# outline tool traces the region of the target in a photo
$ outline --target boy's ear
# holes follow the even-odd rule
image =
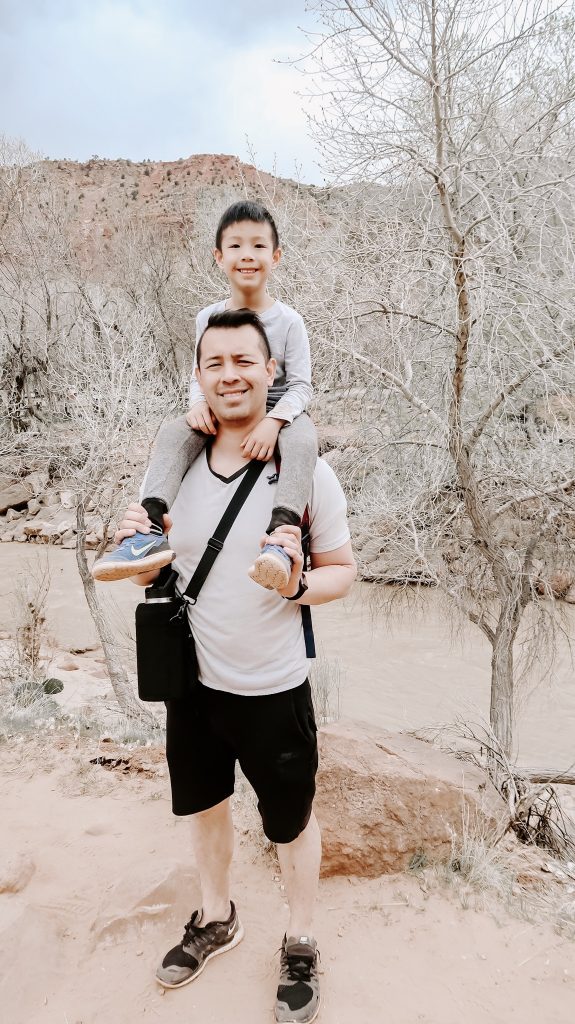
[[[223,255],[220,249],[215,248],[213,251],[213,255],[216,263],[218,266],[222,266]]]
[[[274,252],[272,258],[272,266],[274,267],[278,265],[281,259],[282,251],[279,246]]]

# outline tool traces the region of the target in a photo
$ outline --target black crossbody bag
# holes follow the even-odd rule
[[[177,700],[189,696],[197,680],[197,664],[194,642],[189,623],[187,611],[188,603],[195,604],[201,589],[239,512],[256,482],[266,463],[254,460],[250,463],[243,479],[234,494],[216,528],[184,593],[180,594],[176,589],[177,573],[172,569],[162,570],[156,584],[146,589],[144,602],[136,607],[136,639],[138,694],[142,701],[155,702]]]

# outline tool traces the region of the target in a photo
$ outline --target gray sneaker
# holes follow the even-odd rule
[[[195,911],[186,926],[182,941],[168,952],[156,972],[156,978],[164,988],[177,988],[187,984],[193,980],[201,973],[209,959],[234,947],[243,939],[244,931],[236,911],[235,905],[231,901],[231,913],[226,921],[209,923],[204,927],[198,925],[197,921],[201,919],[201,911]]]
[[[309,936],[291,937],[284,937],[281,950],[280,975],[275,1008],[275,1019],[278,1024],[311,1024],[319,1014],[320,998],[318,971],[318,954],[316,941]]]

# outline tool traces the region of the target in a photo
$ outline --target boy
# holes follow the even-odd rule
[[[242,449],[246,458],[268,461],[279,443],[281,466],[275,504],[267,531],[268,536],[283,525],[299,526],[309,497],[317,456],[317,437],[312,423],[305,411],[312,397],[310,348],[305,326],[296,311],[271,297],[267,289],[269,277],[281,258],[277,228],[269,211],[260,204],[246,201],[233,204],[222,215],[217,229],[214,257],[229,281],[230,297],[201,310],[196,321],[196,340],[202,335],[211,314],[222,310],[247,308],[257,313],[263,323],[276,364],[275,381],[269,392],[266,415],[243,440]],[[98,580],[121,579],[165,566],[176,557],[164,535],[164,518],[175,499],[182,479],[209,439],[217,433],[217,424],[206,402],[194,372],[190,386],[190,410],[187,415],[164,426],[160,432],[144,484],[142,504],[148,515],[150,526],[143,526],[136,536],[126,538],[117,549],[94,563],[92,574]],[[267,542],[249,572],[252,579],[267,589],[282,589],[290,578],[291,562],[283,547]],[[226,384],[226,401],[232,404],[237,398],[231,378]]]

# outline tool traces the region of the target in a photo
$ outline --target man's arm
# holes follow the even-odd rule
[[[351,542],[347,540],[345,544],[331,551],[310,554],[312,569],[306,573],[307,590],[295,603],[302,605],[319,605],[342,598],[347,595],[356,577],[357,570],[351,547]],[[272,543],[281,545],[292,560],[292,570],[288,584],[285,588],[277,591],[283,598],[291,598],[298,592],[303,568],[303,555],[301,547],[301,531],[299,527],[287,525],[275,530],[271,539]]]

